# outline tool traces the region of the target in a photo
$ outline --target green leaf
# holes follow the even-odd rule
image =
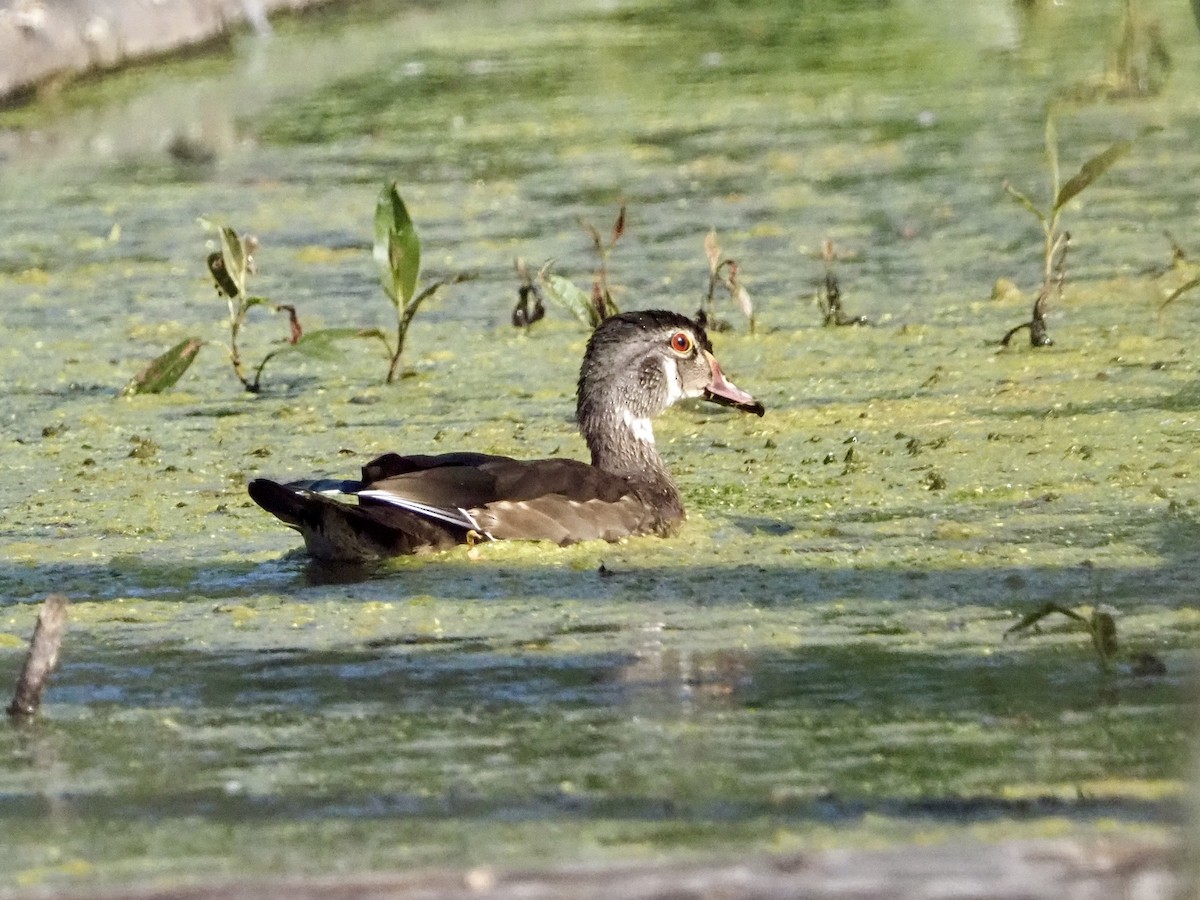
[[[1171,292],[1162,303],[1160,308],[1168,305],[1178,298],[1178,297],[1200,285],[1200,276],[1189,280]]]
[[[336,345],[341,341],[352,339],[371,338],[386,341],[385,335],[378,329],[366,329],[350,327],[319,329],[305,332],[297,342],[280,344],[272,352],[273,357],[285,353],[298,353],[308,357],[329,361],[337,359],[344,351]]]
[[[1046,217],[1040,209],[1023,193],[1012,186],[1009,182],[1005,181],[1003,185],[1004,189],[1012,198],[1023,206],[1037,218],[1044,226],[1046,222]]]
[[[602,239],[599,232],[591,223],[581,220],[580,224],[588,234],[592,241],[596,252],[602,256],[604,252],[604,247]]]
[[[380,328],[364,328],[362,329],[352,329],[356,332],[355,337],[366,339],[376,339],[382,342],[386,348],[390,350],[389,337]]]
[[[379,271],[384,291],[394,304],[400,306],[406,303],[413,297],[420,267],[420,248],[418,236],[394,181],[383,188],[377,202],[375,220],[375,235],[373,255]]]
[[[1090,626],[1087,618],[1075,611],[1054,602],[1047,602],[1039,609],[1024,616],[1020,622],[1007,629],[1005,633],[1006,637],[1011,634],[1027,630],[1044,618],[1054,613],[1058,613]]]
[[[227,226],[222,226],[219,231],[222,259],[226,273],[237,290],[237,296],[243,296],[245,292],[245,285],[247,269],[247,259],[244,245],[242,239],[234,229]]]
[[[327,360],[335,359],[341,354],[341,350],[337,346],[339,341],[361,337],[363,329],[349,328],[329,328],[306,332],[295,344],[288,345],[291,350],[310,357]]]
[[[1123,140],[1115,143],[1099,154],[1085,162],[1080,171],[1069,180],[1059,189],[1054,201],[1054,210],[1058,211],[1067,203],[1110,168],[1132,148],[1133,142],[1129,140]]]
[[[1045,146],[1048,165],[1051,174],[1052,196],[1056,196],[1059,192],[1060,178],[1060,169],[1058,155],[1058,147],[1057,134],[1053,116],[1048,113],[1046,118],[1045,135]],[[1054,210],[1059,209],[1056,204]]]
[[[545,291],[548,298],[570,313],[582,323],[590,327],[594,326],[595,311],[590,296],[565,277],[554,274],[547,274],[544,279]]]
[[[189,368],[204,342],[200,338],[190,337],[176,345],[152,361],[128,382],[120,392],[120,396],[130,396],[138,394],[159,393],[173,386]]]
[[[335,345],[339,340],[357,338],[373,338],[381,340],[388,347],[387,338],[378,328],[366,329],[347,327],[341,328],[320,329],[304,333],[295,343],[285,342],[276,345],[274,349],[265,355],[257,367],[254,379],[247,388],[256,393],[264,371],[269,362],[280,356],[298,353],[314,358],[329,361],[338,359],[342,351]]]

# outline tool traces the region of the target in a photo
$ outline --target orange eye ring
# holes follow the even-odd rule
[[[686,332],[680,331],[672,335],[669,342],[671,349],[681,355],[685,355],[691,352],[694,347],[693,339]]]

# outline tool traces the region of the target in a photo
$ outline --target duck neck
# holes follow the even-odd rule
[[[592,464],[602,470],[648,483],[653,487],[678,499],[678,492],[656,448],[651,420],[636,414],[625,408],[608,410],[581,418],[580,428],[591,452]]]

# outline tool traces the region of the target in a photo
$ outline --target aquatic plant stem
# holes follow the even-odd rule
[[[245,320],[246,307],[239,302],[235,303],[235,298],[229,297],[228,302],[230,313],[230,344],[226,347],[235,375],[248,392],[257,392],[257,388],[250,383],[245,374],[244,367],[238,343],[238,339],[241,328]]]
[[[390,362],[385,383],[392,384],[398,375],[400,361],[404,348],[408,329],[421,304],[444,286],[470,280],[476,276],[472,273],[458,273],[447,278],[439,280],[428,285],[400,308],[397,327],[397,339],[394,348],[389,345]]]

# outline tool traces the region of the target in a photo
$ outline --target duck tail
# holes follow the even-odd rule
[[[360,505],[335,499],[329,494],[354,492],[332,490],[312,490],[310,486],[327,482],[284,484],[261,478],[249,482],[248,493],[257,504],[286,524],[300,531],[310,555],[320,559],[344,561],[362,561],[449,547],[465,540],[463,528],[423,516],[413,511],[385,504]],[[345,485],[359,485],[348,481]]]
[[[311,505],[310,498],[290,487],[264,478],[259,478],[251,481],[248,486],[249,495],[258,505],[291,527],[300,528],[306,521],[306,511]]]

